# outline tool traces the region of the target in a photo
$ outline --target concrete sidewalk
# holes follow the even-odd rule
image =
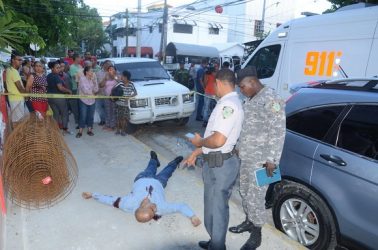
[[[62,249],[102,249],[152,249],[199,249],[196,243],[200,240],[208,240],[208,235],[202,223],[197,229],[193,227],[188,219],[179,214],[163,216],[158,222],[152,222],[144,224],[137,223],[132,214],[128,214],[114,208],[98,203],[93,200],[85,200],[81,198],[81,191],[93,191],[120,196],[127,194],[130,190],[135,177],[146,165],[149,159],[150,148],[136,139],[132,136],[122,137],[109,132],[103,132],[100,127],[95,126],[95,137],[89,137],[84,133],[82,138],[76,139],[74,135],[67,135],[65,139],[77,161],[79,169],[79,177],[76,186],[70,195],[63,201],[48,209],[34,210],[23,209],[13,205],[8,200],[8,211],[6,219],[6,234],[5,249],[14,250],[23,249],[27,250]],[[175,172],[166,189],[166,196],[168,201],[185,202],[190,205],[198,216],[203,220],[203,181],[190,171],[180,169]],[[269,226],[265,226],[263,230],[263,243],[260,249],[301,249],[300,245],[292,241]],[[248,234],[236,235],[229,233],[227,237],[227,249],[239,249],[248,238]],[[245,218],[240,206],[230,202],[230,226],[239,223]],[[170,160],[159,155],[162,166]]]

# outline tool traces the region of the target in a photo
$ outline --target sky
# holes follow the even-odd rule
[[[101,16],[110,16],[116,13],[125,11],[127,7],[131,11],[137,11],[138,0],[84,0],[85,4],[86,4],[93,8],[96,8]],[[303,6],[298,6],[301,10],[303,7],[303,11],[308,11],[318,13],[322,12],[330,7],[330,3],[326,0],[305,0],[301,1]],[[195,0],[168,0],[168,3],[174,6],[174,7],[190,3],[195,2]],[[141,0],[142,9],[151,4],[164,2],[162,0]],[[281,0],[282,3],[286,0]],[[254,0],[257,1],[263,1],[261,0]]]
[[[138,4],[138,0],[84,0],[84,3],[88,5],[93,8],[97,8],[98,11],[101,16],[109,16],[119,12],[124,12],[128,7],[129,11],[136,11],[137,9]],[[179,6],[181,5],[190,3],[196,1],[194,0],[168,0],[168,2],[173,4],[174,2],[174,6]],[[163,0],[141,0],[142,9],[151,4],[163,2]]]

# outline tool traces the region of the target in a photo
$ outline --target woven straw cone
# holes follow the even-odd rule
[[[4,181],[4,185],[9,198],[16,204],[23,207],[32,208],[42,208],[51,206],[65,198],[72,190],[77,180],[78,170],[76,162],[64,140],[62,135],[54,119],[48,116],[44,120],[40,121],[33,113],[28,118],[22,121],[8,136],[4,146],[4,164],[1,171]],[[51,177],[52,181],[48,184],[43,184],[42,180],[47,177]]]

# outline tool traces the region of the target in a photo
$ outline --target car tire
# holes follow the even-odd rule
[[[304,185],[295,182],[283,180],[275,191],[275,198],[272,210],[273,219],[276,228],[288,235],[291,238],[299,242],[308,248],[316,250],[333,249],[337,246],[337,235],[335,223],[332,215],[328,207],[321,197]]]

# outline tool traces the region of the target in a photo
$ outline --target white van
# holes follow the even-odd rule
[[[256,66],[259,77],[263,83],[275,89],[284,97],[289,97],[291,85],[304,82],[350,77],[370,77],[378,75],[378,6],[347,10],[339,10],[333,13],[307,17],[292,20],[280,26],[265,39],[248,58],[242,66],[243,68],[249,65]]]
[[[131,79],[138,94],[129,100],[129,119],[130,123],[135,124],[152,123],[156,121],[171,120],[177,121],[179,125],[185,125],[188,121],[190,116],[195,109],[195,96],[188,88],[172,80],[167,72],[157,60],[145,58],[125,57],[121,58],[113,58],[101,59],[100,61],[110,60],[115,67],[118,73],[122,73],[122,71],[127,70],[131,73]]]

